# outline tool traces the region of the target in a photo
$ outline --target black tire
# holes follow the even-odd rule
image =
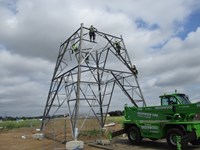
[[[166,138],[168,145],[169,145],[174,148],[178,147],[177,146],[177,142],[176,137],[177,136],[183,137],[184,133],[184,132],[177,128],[174,128],[170,129],[167,133]],[[181,141],[181,147],[185,147],[183,148],[187,147],[188,143],[185,141]]]
[[[127,135],[128,133],[128,138],[131,143],[137,145],[141,143],[142,139],[140,132],[140,130],[136,127],[132,127],[131,128],[130,127],[128,131]]]
[[[200,137],[198,140],[191,141],[189,142],[193,145],[200,145]]]

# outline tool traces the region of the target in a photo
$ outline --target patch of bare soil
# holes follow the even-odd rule
[[[32,136],[35,132],[33,129],[27,128],[19,128],[21,129],[16,129],[10,130],[6,132],[4,131],[0,133],[0,149],[3,150],[39,150],[43,149],[45,150],[52,149],[52,145],[54,144],[52,141],[53,140],[45,139],[47,138],[41,140],[33,139]],[[56,144],[62,146],[61,144],[57,143]]]

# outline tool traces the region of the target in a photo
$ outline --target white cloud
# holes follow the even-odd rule
[[[145,61],[141,60],[140,62],[142,78],[144,83],[145,93],[153,93],[155,89],[161,93],[164,92],[171,92],[177,89],[188,94],[191,94],[191,98],[193,99],[193,92],[188,88],[194,85],[197,86],[196,84],[200,82],[200,77],[197,75],[200,74],[200,65],[199,67],[200,62],[199,58],[198,58],[200,54],[198,40],[200,33],[199,28],[194,32],[190,33],[186,39],[182,40],[177,37],[171,38],[167,44],[158,51],[149,55]]]

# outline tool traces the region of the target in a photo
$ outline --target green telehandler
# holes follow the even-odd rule
[[[187,147],[189,143],[196,145],[200,145],[200,122],[196,118],[197,114],[200,113],[200,102],[195,103],[191,103],[188,98],[185,94],[177,93],[176,91],[172,94],[165,94],[160,96],[161,106],[138,107],[137,105],[129,107],[125,104],[124,113],[125,120],[123,123],[123,130],[112,133],[113,137],[122,133],[126,133],[130,142],[136,145],[141,143],[143,138],[148,138],[154,140],[162,139],[166,138],[168,145],[175,148],[179,145],[183,148]],[[176,143],[178,138],[180,139],[180,143]]]

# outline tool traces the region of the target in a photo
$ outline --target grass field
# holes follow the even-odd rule
[[[8,130],[12,129],[25,127],[30,128],[36,128],[40,127],[41,121],[37,119],[29,119],[31,120],[26,120],[10,121],[4,121],[0,122],[0,130]]]
[[[114,116],[110,117],[107,117],[106,121],[107,123],[112,122],[114,122],[120,124],[121,123],[122,124],[124,120],[124,117],[122,116]]]
[[[122,128],[122,123],[124,119],[123,115],[119,117],[118,116],[116,117],[107,117],[106,122],[106,124],[113,123],[117,124],[116,125],[111,127],[106,127],[106,130],[100,130],[100,126],[97,120],[98,119],[86,119],[88,120],[80,119],[78,120],[79,138],[84,139],[93,139],[102,136],[107,139],[109,136],[110,131],[119,130],[117,129]],[[49,121],[42,132],[44,133],[47,139],[51,139],[62,142],[67,140],[71,140],[72,138],[72,131],[70,122],[69,118],[54,118]],[[4,121],[0,122],[0,134],[1,132],[3,133],[7,131],[11,131],[15,129],[19,129],[24,128],[35,130],[34,129],[40,128],[41,122],[40,120],[36,119],[29,119],[29,120],[9,121]]]
[[[9,121],[4,121],[0,122],[0,131],[5,130],[9,130],[19,128],[40,128],[41,122],[40,120],[36,119],[27,119],[27,120]],[[54,130],[54,131],[59,129],[63,131],[66,125],[69,131],[70,129],[70,124],[69,119],[60,118],[56,118],[51,120],[50,121],[47,125],[46,128],[49,132],[49,130]],[[99,130],[99,124],[97,120],[93,119],[88,119],[83,123],[85,124],[82,124],[83,120],[79,120],[79,128],[83,131],[90,131],[95,132]],[[123,116],[117,116],[115,117],[107,117],[106,122],[107,123],[113,122],[120,125],[123,122],[124,118]],[[58,126],[58,129],[57,128]]]
[[[73,140],[71,127],[70,120],[69,118],[54,118],[49,121],[42,132],[45,136],[45,138],[41,140],[34,139],[33,140],[32,135],[39,132],[35,130],[39,128],[40,128],[41,122],[40,120],[36,119],[13,121],[1,121],[0,124],[0,150],[7,150],[11,149],[20,150],[37,150],[41,149],[46,150],[58,148],[62,148],[66,145],[63,144],[64,142]],[[98,122],[97,119],[86,119],[88,120],[81,119],[78,121],[79,129],[79,134],[78,139],[84,141],[85,143],[89,142],[93,142],[101,138],[106,139],[108,139],[108,135],[109,131],[118,130],[119,126],[120,127],[123,120],[123,117],[107,117],[106,123],[110,123],[112,122],[116,123],[116,125],[111,127],[106,127],[106,131],[107,132],[103,131],[104,135],[101,136],[102,132],[100,132],[100,127]],[[89,145],[84,145],[86,149],[95,150],[99,148],[94,148],[87,146]],[[81,123],[84,121],[84,124]]]

